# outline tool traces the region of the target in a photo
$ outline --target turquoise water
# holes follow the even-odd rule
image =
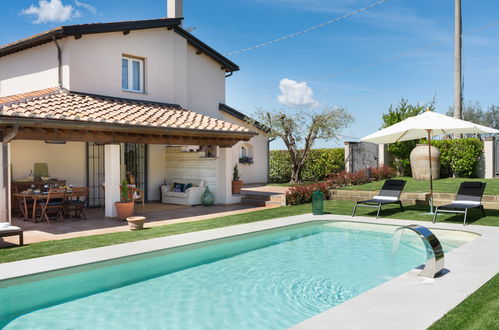
[[[0,283],[0,324],[7,329],[260,329],[284,329],[313,316],[414,268],[425,262],[424,246],[415,235],[406,234],[396,255],[391,254],[393,231],[372,231],[313,224],[296,226],[202,244],[104,263],[18,280]],[[463,243],[458,240],[443,241],[446,251]]]

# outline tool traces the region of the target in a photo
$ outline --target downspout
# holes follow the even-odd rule
[[[227,78],[233,75],[233,71],[229,72],[229,73],[225,75],[225,78]]]
[[[3,138],[2,143],[7,144],[5,143],[9,143],[12,139],[14,139],[17,134],[19,129],[19,125],[14,125],[11,129],[7,129],[7,130]]]
[[[62,51],[60,46],[55,36],[52,36],[52,38],[57,48],[58,56],[58,87],[62,89],[63,85],[62,80],[63,80],[62,75]]]

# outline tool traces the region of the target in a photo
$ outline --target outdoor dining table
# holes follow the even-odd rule
[[[48,196],[48,192],[35,193],[33,192],[23,192],[19,193],[15,193],[12,195],[23,201],[20,204],[22,215],[23,213],[24,220],[28,220],[30,221],[37,222],[36,215],[36,208],[38,201],[46,199]],[[78,194],[68,190],[65,194],[66,199],[70,199],[78,196]],[[28,201],[32,200],[33,202],[31,216],[31,218],[29,212]]]

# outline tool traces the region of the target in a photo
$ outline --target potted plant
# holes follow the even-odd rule
[[[239,162],[240,164],[249,165],[253,164],[253,159],[254,158],[250,157],[244,156],[246,157],[241,157],[239,158]]]
[[[235,164],[233,170],[232,190],[232,193],[235,194],[240,194],[242,185],[243,182],[240,179],[240,177],[237,164]]]
[[[120,187],[120,202],[115,202],[115,206],[117,211],[117,216],[119,220],[126,220],[126,218],[131,217],[133,214],[134,205],[128,184],[128,180],[123,180]]]

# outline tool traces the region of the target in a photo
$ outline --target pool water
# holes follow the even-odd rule
[[[357,226],[312,223],[308,225],[293,226],[209,243],[199,247],[193,246],[176,251],[164,251],[160,254],[146,255],[118,261],[97,264],[88,269],[54,275],[46,274],[38,278],[0,284],[0,306],[8,306],[7,310],[0,314],[0,326],[5,325],[5,329],[263,329],[285,329],[339,304],[424,263],[426,259],[424,245],[415,234],[405,234],[397,254],[392,255],[392,236],[396,227],[382,226],[371,227],[367,230]],[[446,251],[463,244],[466,240],[450,235],[442,242]]]

